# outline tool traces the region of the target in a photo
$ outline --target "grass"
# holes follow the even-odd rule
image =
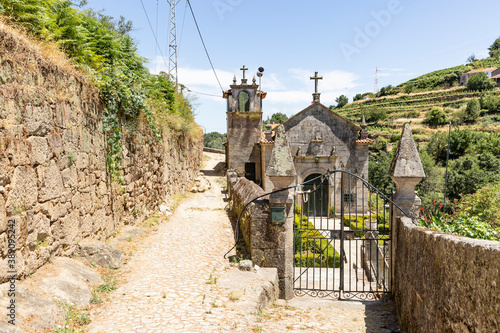
[[[65,322],[63,326],[54,328],[54,332],[59,333],[76,333],[85,332],[85,326],[89,324],[91,321],[89,314],[89,308],[85,307],[79,308],[74,305],[66,303],[61,303],[61,305],[66,312],[65,317]]]
[[[212,273],[211,273],[208,279],[205,283],[206,284],[216,284],[217,282],[217,278],[215,275],[214,277]]]
[[[240,299],[243,295],[243,292],[242,292],[238,290],[237,291],[233,291],[229,296],[229,300],[232,301],[236,301]]]

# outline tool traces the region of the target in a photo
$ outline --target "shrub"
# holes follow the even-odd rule
[[[500,98],[490,93],[483,93],[481,96],[480,101],[480,105],[482,109],[486,109],[487,111],[491,113],[495,113],[500,112]]]
[[[477,217],[481,222],[485,222],[496,228],[500,227],[500,184],[496,184],[494,185],[489,185],[480,189],[474,194],[463,196],[456,206],[456,215],[459,217],[464,217],[468,216],[473,217]]]
[[[465,110],[465,119],[469,121],[473,121],[477,119],[479,117],[480,113],[480,102],[476,99],[471,99],[467,104],[467,106]]]
[[[408,118],[418,118],[420,116],[420,112],[416,110],[414,110],[406,112],[405,117]]]
[[[330,217],[335,217],[335,206],[330,206],[330,210],[329,208],[330,213]]]
[[[432,127],[436,127],[444,125],[447,121],[447,117],[445,112],[444,112],[442,108],[437,107],[433,107],[431,110],[426,113],[426,118],[424,119],[424,123],[425,123]]]
[[[385,109],[381,108],[373,108],[364,112],[365,118],[366,121],[370,123],[376,123],[383,120],[387,119],[387,114]]]
[[[467,81],[466,85],[469,90],[481,91],[494,89],[496,86],[495,81],[487,77],[486,73],[482,72],[474,74],[467,80]]]
[[[306,217],[302,217],[302,220],[299,215],[295,214],[294,217],[294,265],[304,267],[304,266],[325,267],[340,267],[340,257],[328,240],[324,238],[320,232],[315,229],[314,225],[310,222],[308,222]]]

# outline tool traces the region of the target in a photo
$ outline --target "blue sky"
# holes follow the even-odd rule
[[[245,65],[252,76],[261,65],[265,70],[261,86],[268,94],[263,106],[264,118],[280,111],[290,116],[310,105],[315,83],[309,79],[317,70],[324,79],[318,83],[322,103],[327,106],[336,104],[334,99],[342,94],[348,95],[350,102],[355,94],[373,91],[375,87],[375,68],[379,69],[379,87],[398,84],[427,72],[463,64],[473,52],[479,59],[487,56],[487,49],[500,34],[499,0],[481,0],[474,2],[458,0],[431,1],[427,0],[339,1],[313,0],[308,2],[295,0],[282,1],[244,0],[190,0],[191,4],[223,89],[229,89],[234,74],[241,78],[240,66]],[[193,93],[188,94],[196,108],[196,121],[207,131],[226,132],[226,104],[221,95],[221,90],[212,71],[185,0],[181,0],[177,6],[177,26],[179,81],[192,91],[216,96]],[[162,52],[168,65],[168,49],[169,7],[166,0],[142,0],[154,30],[158,25],[157,36],[161,51],[157,47],[140,0],[88,0],[88,6],[96,10],[105,9],[107,15],[117,18],[121,15],[134,22],[134,30],[130,33],[137,43],[139,53],[150,60],[148,66],[152,72],[167,71],[161,55]]]

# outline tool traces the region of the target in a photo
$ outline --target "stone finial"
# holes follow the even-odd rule
[[[256,79],[254,75],[252,81],[253,85],[256,85]]]
[[[421,178],[425,177],[425,173],[412,134],[409,124],[405,124],[402,133],[401,138],[398,144],[395,156],[391,164],[389,172],[391,177],[406,178]]]
[[[409,124],[405,124],[396,152],[395,156],[390,166],[389,175],[396,185],[396,191],[394,195],[394,202],[409,215],[416,224],[418,217],[418,209],[422,202],[415,192],[415,187],[425,175],[423,167],[415,144]],[[397,210],[395,216],[402,215]]]
[[[295,177],[296,173],[291,152],[291,151],[286,138],[284,126],[281,125],[276,128],[275,133],[275,143],[271,154],[271,158],[266,173],[270,177]]]
[[[361,126],[359,126],[363,129],[360,132],[360,139],[362,140],[366,140],[368,137],[368,131],[366,130],[367,126],[364,114],[362,117]]]
[[[237,78],[236,75],[234,75],[233,82],[233,83],[235,86],[237,82]]]
[[[266,125],[265,138],[268,142],[272,141],[272,126],[270,122],[269,115],[267,121]]]

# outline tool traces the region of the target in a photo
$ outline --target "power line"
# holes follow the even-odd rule
[[[177,50],[179,54],[179,52],[182,41],[184,26],[186,13],[187,11],[187,2],[186,2],[184,10],[183,18],[181,28],[181,32],[179,41]]]
[[[158,10],[159,5],[158,0],[157,0],[156,7],[156,15],[155,30],[155,34],[158,35],[158,14],[159,10]],[[156,64],[157,51],[157,47],[155,44],[155,72],[157,71]]]
[[[187,87],[187,91],[191,93],[203,95],[217,97],[222,97],[219,95],[212,94],[206,93],[205,93],[194,91],[188,88]]]
[[[149,25],[157,46],[159,50],[163,60],[166,69],[167,68],[168,68],[165,58],[160,47],[155,33],[153,28],[146,10],[142,0],[140,0],[141,4],[147,19]]]
[[[217,75],[207,49],[200,30],[196,19],[191,5],[189,0],[187,0],[187,2],[189,6],[191,12],[197,29],[204,48],[209,61],[215,76],[220,87],[221,91],[224,91]]]

